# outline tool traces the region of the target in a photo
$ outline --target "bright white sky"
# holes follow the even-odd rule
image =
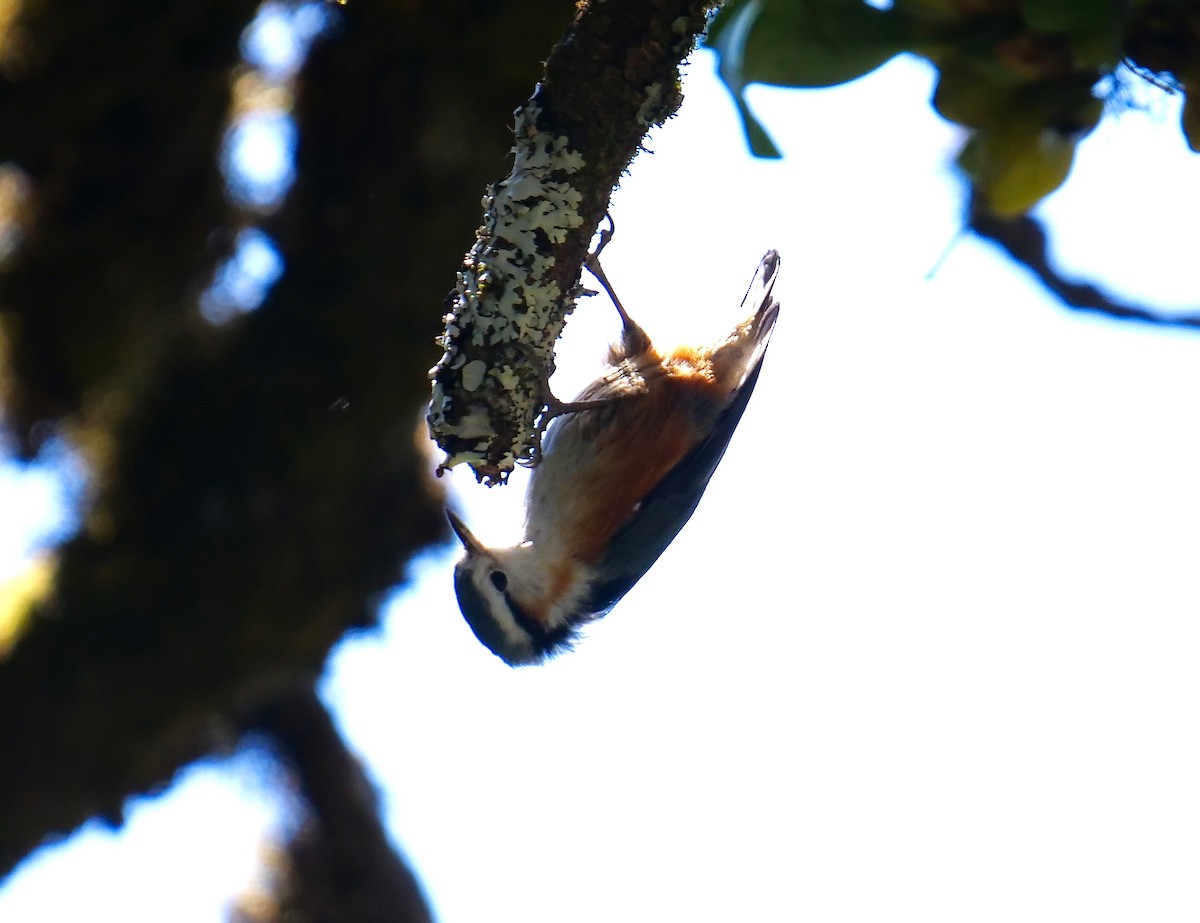
[[[696,516],[655,567],[576,651],[540,668],[510,670],[477,643],[457,611],[450,580],[453,548],[424,559],[416,582],[389,606],[383,633],[346,642],[332,659],[323,691],[383,791],[392,830],[424,881],[442,923],[538,923],[677,920],[937,921],[1194,920],[1200,913],[1200,733],[1200,592],[1194,574],[1200,546],[1199,336],[1084,318],[1061,309],[985,245],[965,240],[926,278],[959,225],[960,192],[948,168],[958,135],[929,110],[932,70],[903,59],[846,88],[810,93],[752,91],[753,104],[787,156],[781,163],[749,160],[732,107],[702,53],[688,71],[683,112],[655,135],[613,201],[618,234],[604,261],[628,308],[660,340],[723,335],[738,318],[738,302],[763,251],[781,250],[783,311],[755,397]],[[28,862],[0,893],[0,920],[217,923],[230,896],[254,878],[257,851],[278,827],[280,810],[254,758],[191,771],[166,798],[136,804],[121,836],[91,828]],[[1200,180],[1168,100],[1157,114],[1128,113],[1087,140],[1068,186],[1045,205],[1063,260],[1129,294],[1179,306],[1197,303],[1193,225]],[[594,374],[617,319],[597,298],[570,323],[555,390],[565,398]],[[520,528],[521,483],[489,491],[458,472],[450,480],[466,518],[485,540],[510,540]]]

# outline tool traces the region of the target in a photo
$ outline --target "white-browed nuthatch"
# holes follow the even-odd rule
[[[750,313],[721,344],[703,347],[681,346],[666,356],[658,351],[642,328],[629,318],[597,268],[595,272],[615,303],[624,323],[621,342],[610,347],[608,369],[570,404],[559,406],[528,485],[524,542],[512,547],[491,549],[479,542],[455,514],[448,516],[467,553],[454,570],[459,607],[479,640],[510,665],[535,663],[571,644],[580,626],[607,613],[651,567],[692,515],[743,413],[755,385],[780,305],[771,295],[781,261],[776,251],[765,254],[741,306]]]

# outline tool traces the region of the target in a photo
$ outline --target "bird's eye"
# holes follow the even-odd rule
[[[489,576],[492,584],[498,591],[503,592],[507,591],[508,579],[504,572],[497,570],[491,572]]]

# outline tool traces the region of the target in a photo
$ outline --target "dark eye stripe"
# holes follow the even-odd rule
[[[535,640],[540,642],[545,637],[547,633],[543,625],[516,602],[510,593],[504,592],[504,598],[513,614],[515,620],[520,627]]]
[[[574,629],[569,624],[550,631],[537,619],[516,603],[511,594],[505,592],[504,597],[518,626],[529,635],[535,648],[543,654],[548,654],[566,642],[571,636]]]

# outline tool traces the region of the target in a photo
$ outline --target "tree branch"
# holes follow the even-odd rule
[[[267,734],[270,746],[287,765],[308,811],[303,823],[287,844],[287,868],[278,871],[272,911],[254,916],[255,923],[282,921],[293,923],[431,923],[432,917],[418,882],[392,846],[379,818],[376,791],[358,759],[348,750],[330,716],[310,685],[302,685],[252,709],[243,719],[247,735]]]
[[[1068,307],[1078,311],[1102,314],[1115,319],[1164,326],[1200,329],[1200,313],[1172,313],[1118,300],[1092,284],[1068,279],[1053,264],[1050,257],[1048,237],[1040,220],[1028,215],[1012,218],[998,217],[973,201],[970,210],[968,228],[984,239],[996,243],[1018,264],[1028,269],[1046,289]]]
[[[483,221],[450,297],[443,356],[436,367],[429,420],[432,435],[448,456],[443,469],[465,462],[488,484],[503,483],[517,462],[532,463],[537,451],[537,419],[548,402],[547,382],[554,369],[553,348],[573,307],[584,257],[616,183],[637,152],[647,131],[673,114],[681,101],[679,67],[704,27],[710,3],[697,0],[612,0],[581,4],[577,17],[547,60],[543,82],[516,114],[514,162],[510,175],[487,189]]]

